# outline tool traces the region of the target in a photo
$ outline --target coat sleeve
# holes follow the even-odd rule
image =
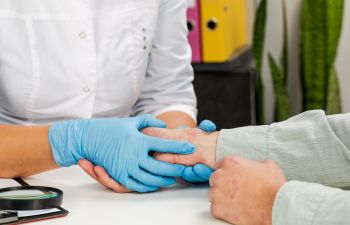
[[[345,225],[350,224],[350,192],[335,188],[328,187],[318,184],[295,181],[291,181],[283,185],[277,194],[274,203],[272,215],[272,225],[293,225],[297,224],[310,225]]]
[[[291,118],[283,122],[271,124],[272,125],[246,127],[228,130],[222,130],[219,135],[216,154],[217,161],[229,155],[237,155],[252,160],[264,160],[271,159],[278,163],[282,169],[288,180],[297,180],[327,185],[337,187],[341,187],[350,186],[350,114],[343,114],[328,116],[321,110],[315,110],[306,112]]]

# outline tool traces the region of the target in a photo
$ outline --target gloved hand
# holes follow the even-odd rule
[[[49,131],[49,138],[55,161],[62,166],[69,166],[77,163],[79,159],[87,159],[96,165],[102,165],[110,176],[118,182],[130,190],[141,192],[147,192],[156,190],[163,186],[167,186],[175,183],[174,177],[183,175],[185,166],[166,163],[156,160],[149,155],[150,151],[174,153],[179,154],[191,154],[194,150],[194,146],[188,143],[155,138],[144,135],[138,130],[149,127],[156,127],[165,128],[165,123],[148,115],[144,115],[138,117],[107,119],[98,119],[76,120],[54,124]]]
[[[202,164],[198,164],[192,167],[186,167],[184,174],[182,177],[186,181],[194,183],[199,182],[204,182],[208,181],[213,171],[209,166]],[[198,128],[199,128],[204,131],[210,133],[215,131],[216,129],[216,125],[212,122],[208,120],[204,120],[199,124]]]

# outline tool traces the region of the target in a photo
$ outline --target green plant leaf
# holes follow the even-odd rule
[[[326,110],[327,114],[335,114],[341,112],[341,106],[340,89],[338,79],[337,72],[335,68],[335,62],[337,54],[337,50],[342,28],[344,2],[344,0],[328,0],[327,3],[327,45],[327,56],[328,80],[327,93]]]
[[[267,5],[267,0],[262,0],[257,10],[254,27],[253,42],[253,52],[256,65],[258,74],[257,89],[256,95],[257,103],[257,124],[265,124],[264,101],[264,88],[262,75],[263,57],[264,50],[265,34],[266,27]]]
[[[313,0],[304,0],[302,7],[301,39],[301,71],[303,84],[304,98],[304,110],[319,109],[323,109],[325,106],[325,102],[327,86],[327,68],[326,57],[327,53],[326,40],[326,12],[325,7],[327,6],[326,1],[328,0],[320,0],[316,2]]]
[[[339,86],[338,78],[336,69],[334,65],[331,67],[330,74],[328,83],[328,87],[327,104],[326,113],[329,115],[333,114],[337,114],[341,113],[341,98]]]
[[[335,97],[333,93],[340,93],[337,78],[337,74],[334,68],[334,63],[336,59],[338,44],[342,26],[343,14],[344,0],[320,0],[316,1],[312,0],[304,0],[302,8],[301,39],[301,55],[300,59],[301,71],[301,75],[303,83],[304,101],[304,110],[316,109],[341,108],[341,107],[340,98]],[[335,104],[340,106],[340,107],[328,106],[329,102],[330,97],[332,101],[340,100]]]
[[[282,73],[284,76],[284,83],[287,84],[288,64],[288,29],[287,12],[285,0],[281,0],[282,2],[282,8],[283,26],[283,43],[281,56],[280,60],[280,64],[282,68]]]
[[[281,68],[279,68],[276,62],[273,57],[269,54],[268,53],[269,65],[272,79],[275,98],[275,121],[282,121],[287,119],[292,116],[292,111],[291,109],[289,97],[287,91],[286,85],[285,85],[283,73]]]
[[[333,67],[334,61],[336,58],[339,39],[341,34],[343,17],[343,13],[344,1],[342,0],[327,0],[327,8],[326,6],[327,14],[327,28],[326,33],[327,31],[327,55],[328,65],[326,65],[330,68]]]
[[[267,0],[261,0],[261,1],[257,10],[255,20],[254,26],[253,41],[253,52],[256,64],[257,70],[259,74],[262,74],[263,54],[264,50],[265,34],[266,26],[267,6]]]

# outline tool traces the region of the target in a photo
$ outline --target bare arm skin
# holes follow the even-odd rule
[[[5,178],[24,177],[60,167],[54,161],[48,137],[49,126],[24,126],[4,125],[0,125],[0,177]]]
[[[181,126],[196,127],[196,123],[188,114],[178,111],[171,111],[162,114],[157,117],[158,119],[162,120],[167,123],[167,128],[173,129],[177,128]]]

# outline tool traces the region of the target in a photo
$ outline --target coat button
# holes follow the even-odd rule
[[[90,91],[90,88],[87,86],[85,86],[81,89],[86,93]]]
[[[79,36],[81,39],[85,39],[87,35],[85,32],[81,32],[80,31]]]

